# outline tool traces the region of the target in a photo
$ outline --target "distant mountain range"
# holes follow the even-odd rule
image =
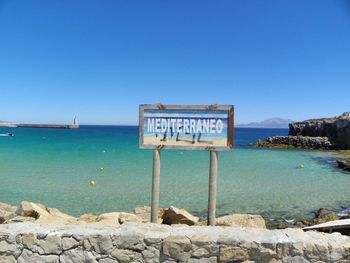
[[[240,124],[236,125],[236,127],[247,128],[288,128],[288,124],[293,122],[293,121],[289,119],[277,118],[270,118],[259,122],[253,122],[246,124]]]

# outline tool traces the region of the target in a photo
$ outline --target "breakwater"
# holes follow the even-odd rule
[[[96,224],[82,225],[40,225],[27,222],[5,225],[0,225],[0,262],[78,262],[107,263],[118,262],[122,263],[131,262],[217,262],[342,262],[348,262],[350,255],[350,238],[337,233],[329,234],[314,232],[305,232],[296,229],[274,230],[242,228],[175,225],[171,226],[164,225],[135,223],[128,222],[119,227],[114,227]]]

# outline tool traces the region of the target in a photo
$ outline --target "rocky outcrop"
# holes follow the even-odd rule
[[[259,215],[239,214],[232,214],[234,215],[229,215],[220,217],[216,219],[216,225],[219,226],[244,227],[253,228],[258,228],[265,229],[266,227],[265,221],[263,217]]]
[[[185,225],[169,226],[165,225],[137,223],[128,222],[117,228],[97,224],[81,225],[40,225],[27,222],[14,224],[0,225],[0,262],[89,262],[93,263],[132,262],[186,262],[190,263],[213,262],[332,262],[348,262],[350,255],[350,238],[337,233],[329,234],[310,231],[306,232],[298,229],[273,230],[245,228],[194,226],[190,227]]]
[[[298,136],[321,137],[325,137],[329,139],[332,143],[336,149],[350,149],[350,112],[345,112],[341,116],[330,118],[316,119],[308,120],[301,122],[297,122],[289,124],[289,136]]]
[[[310,149],[327,150],[331,150],[337,148],[332,143],[327,137],[317,137],[291,136],[276,136],[272,137],[268,137],[265,141],[258,140],[255,144],[256,147],[261,147],[282,148],[295,148]]]
[[[335,150],[345,150],[350,149],[350,112],[346,112],[340,116],[331,118],[315,119],[291,123],[289,125],[289,132],[288,136],[281,136],[271,137],[263,141],[257,141],[254,146],[261,147],[294,148],[292,147],[310,149]]]

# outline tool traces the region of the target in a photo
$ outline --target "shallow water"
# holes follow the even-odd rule
[[[38,202],[76,216],[88,212],[99,213],[111,211],[131,211],[135,206],[150,205],[152,151],[138,149],[138,134],[137,127],[110,126],[82,126],[79,130],[39,129],[23,129],[0,128],[0,133],[9,132],[15,133],[15,137],[0,137],[0,201],[16,205],[23,200]],[[337,170],[331,153],[312,151],[275,150],[250,148],[246,145],[258,139],[273,135],[286,135],[288,130],[278,129],[235,129],[235,147],[233,152],[219,152],[219,164],[217,214],[238,213],[261,213],[274,217],[288,217],[310,216],[310,211],[323,207],[333,208],[348,207],[350,202],[350,174]],[[199,215],[205,215],[207,207],[209,153],[202,151],[162,151],[161,172],[161,186],[160,205],[164,207],[171,205],[185,208]],[[95,188],[90,186],[91,179],[96,182]],[[297,168],[302,164],[306,167],[303,169]]]

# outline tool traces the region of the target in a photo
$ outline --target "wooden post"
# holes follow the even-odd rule
[[[151,212],[151,222],[153,223],[157,223],[158,221],[159,198],[160,178],[160,150],[158,149],[154,149],[153,152],[153,164],[152,185],[152,191]]]
[[[217,186],[217,175],[218,159],[217,152],[215,151],[210,151],[210,157],[209,178],[209,188],[208,209],[208,225],[213,226],[215,226],[216,220],[216,206]]]

